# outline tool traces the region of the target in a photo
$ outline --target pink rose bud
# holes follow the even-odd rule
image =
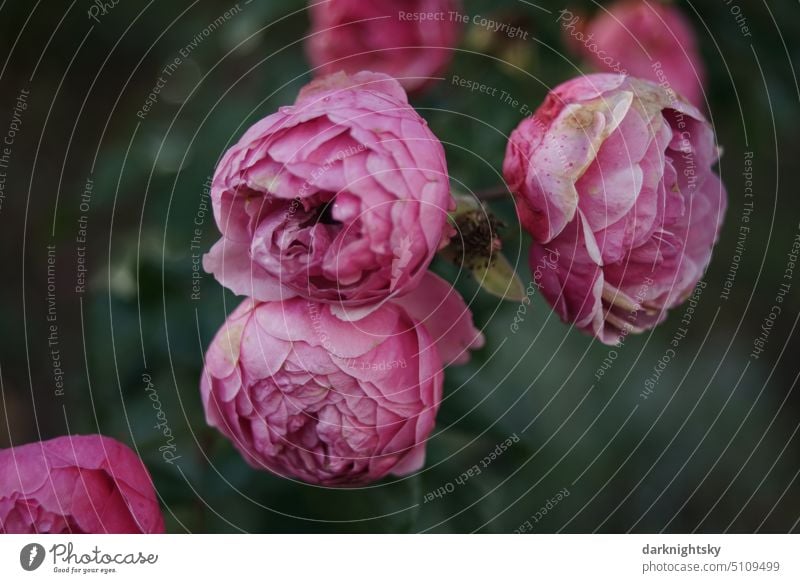
[[[343,71],[353,73],[364,70],[378,71],[394,77],[409,91],[417,91],[432,83],[448,66],[459,38],[461,26],[460,0],[336,0],[318,1],[310,0],[309,10],[312,25],[306,48],[310,60],[320,75]]]
[[[614,343],[629,332],[641,332],[658,324],[666,315],[665,311],[683,302],[701,278],[709,262],[727,204],[726,190],[712,169],[719,155],[713,130],[697,108],[654,83],[622,75],[598,74],[574,79],[555,88],[532,117],[525,119],[511,135],[504,164],[504,177],[517,198],[520,221],[534,239],[529,262],[537,285],[562,319],[608,343]]]
[[[320,79],[303,88],[295,105],[287,107],[255,124],[225,155],[216,169],[211,194],[215,217],[223,236],[204,258],[204,267],[233,292],[263,301],[287,299],[296,295],[346,308],[372,305],[407,293],[418,285],[447,233],[447,212],[454,207],[442,145],[408,102],[401,85],[383,74],[359,73],[351,77],[341,74]]]
[[[664,4],[654,0],[621,0],[604,9],[599,9],[594,19],[581,29],[583,36],[578,36],[579,28],[562,14],[561,22],[572,41],[570,45],[577,48],[595,66],[603,71],[627,74],[661,83],[671,88],[694,104],[699,105],[703,103],[703,88],[705,80],[705,71],[691,24],[678,7],[672,4]],[[571,37],[573,27],[576,38]]]
[[[46,533],[51,534],[164,533],[164,524],[150,476],[140,458],[125,445],[113,439],[99,435],[67,436],[6,449],[0,452],[0,533],[21,534]]]
[[[430,275],[419,288],[433,287],[431,294],[439,300],[435,307],[421,308],[423,320],[438,322],[428,331],[399,304],[390,301],[356,322],[343,321],[332,313],[332,306],[296,298],[280,302],[260,303],[247,299],[231,314],[208,349],[200,388],[208,422],[228,437],[251,465],[283,476],[328,486],[354,486],[370,483],[389,474],[406,475],[423,467],[426,441],[432,430],[442,394],[442,358],[460,363],[466,350],[480,347],[484,339],[472,325],[470,312],[451,286],[445,293],[439,279]]]

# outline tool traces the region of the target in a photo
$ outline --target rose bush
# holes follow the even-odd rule
[[[417,91],[428,85],[447,68],[460,33],[460,21],[450,16],[461,8],[458,0],[372,0],[368,2],[356,0],[329,0],[322,2],[310,2],[309,11],[312,26],[306,47],[309,58],[319,74],[329,74],[343,70],[351,74],[364,70],[383,72],[394,77],[409,91]]]
[[[149,474],[139,457],[126,446],[110,438],[99,435],[67,436],[6,449],[0,452],[0,533],[32,534],[37,533],[164,533],[164,523]]]
[[[302,89],[296,103],[256,123],[223,157],[215,172],[211,193],[216,221],[223,237],[204,258],[204,268],[235,293],[264,301],[286,299],[296,295],[348,309],[372,305],[409,292],[418,285],[440,244],[448,236],[447,213],[453,207],[443,146],[408,102],[398,82],[382,74],[359,73],[351,77],[341,74],[319,79]]]
[[[712,168],[719,156],[713,130],[697,108],[654,83],[621,75],[597,74],[571,80],[554,89],[533,116],[524,120],[511,135],[504,163],[504,176],[517,201],[521,223],[534,239],[529,260],[532,270],[550,257],[558,257],[552,268],[537,270],[541,291],[563,319],[611,344],[628,332],[640,332],[661,322],[667,310],[682,302],[702,276],[709,262],[727,204],[725,189]]]
[[[434,298],[434,305],[411,301],[422,320],[434,325],[429,329],[399,303],[389,302],[356,322],[343,321],[332,313],[331,306],[296,298],[279,302],[244,301],[229,317],[208,349],[200,387],[208,423],[226,435],[251,465],[277,474],[327,486],[353,486],[372,482],[389,474],[404,475],[418,470],[424,462],[426,440],[433,428],[442,393],[442,362],[463,362],[467,350],[481,346],[483,338],[473,326],[470,312],[452,287],[430,275],[416,292]]]

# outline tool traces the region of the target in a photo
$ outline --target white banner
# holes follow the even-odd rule
[[[789,535],[480,535],[476,536],[458,535],[194,535],[40,536],[0,535],[0,582],[85,580],[127,582],[184,580],[191,576],[203,581],[247,581],[255,578],[266,581],[323,581],[327,583],[357,583],[427,581],[467,582],[568,581],[678,581],[761,582],[800,581],[800,538]]]

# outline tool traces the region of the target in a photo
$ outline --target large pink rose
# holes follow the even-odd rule
[[[666,310],[681,303],[704,274],[717,238],[727,203],[725,189],[712,168],[719,156],[713,131],[698,109],[655,84],[622,75],[599,74],[573,79],[556,88],[532,117],[525,119],[511,135],[504,164],[504,177],[517,198],[521,223],[534,237],[530,261],[543,294],[563,319],[611,344],[628,332],[640,332],[661,322]]]
[[[462,362],[467,351],[482,345],[482,335],[472,326],[471,315],[456,291],[434,276],[429,276],[415,292],[434,300],[413,302],[426,324],[422,324],[399,303],[389,302],[356,322],[343,321],[331,312],[331,306],[296,298],[280,302],[244,301],[230,316],[208,349],[200,387],[208,423],[230,438],[248,462],[255,467],[311,483],[332,486],[354,486],[378,480],[388,474],[403,475],[419,470],[424,461],[426,440],[432,430],[442,394],[443,362]]]
[[[286,299],[296,295],[349,308],[371,305],[409,292],[417,286],[448,230],[447,213],[453,206],[443,147],[409,103],[399,83],[382,74],[360,73],[353,76],[335,75],[312,82],[302,90],[296,103],[258,122],[226,153],[216,169],[211,192],[216,221],[224,236],[204,258],[204,267],[233,292],[264,301]]]
[[[448,66],[460,33],[460,20],[454,17],[462,4],[457,0],[334,0],[320,1],[311,0],[309,9],[312,26],[306,48],[310,59],[319,74],[328,74],[343,70],[350,73],[366,70],[378,71],[395,77],[408,91],[416,91],[433,82]]]
[[[560,18],[567,32],[583,32],[583,37],[578,37],[573,43],[588,60],[602,71],[627,74],[665,84],[694,104],[702,104],[705,69],[698,48],[692,25],[677,6],[656,1],[621,0],[604,9],[599,9],[594,19],[589,23],[574,30],[574,17],[568,19],[563,11]]]
[[[0,533],[30,534],[35,533],[164,533],[164,523],[149,474],[139,457],[126,446],[110,438],[99,435],[66,436],[7,449],[0,451]]]

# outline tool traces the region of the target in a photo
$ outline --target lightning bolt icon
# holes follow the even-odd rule
[[[29,560],[29,566],[31,566],[32,565],[34,560],[38,554],[38,549],[35,545],[30,549]]]

